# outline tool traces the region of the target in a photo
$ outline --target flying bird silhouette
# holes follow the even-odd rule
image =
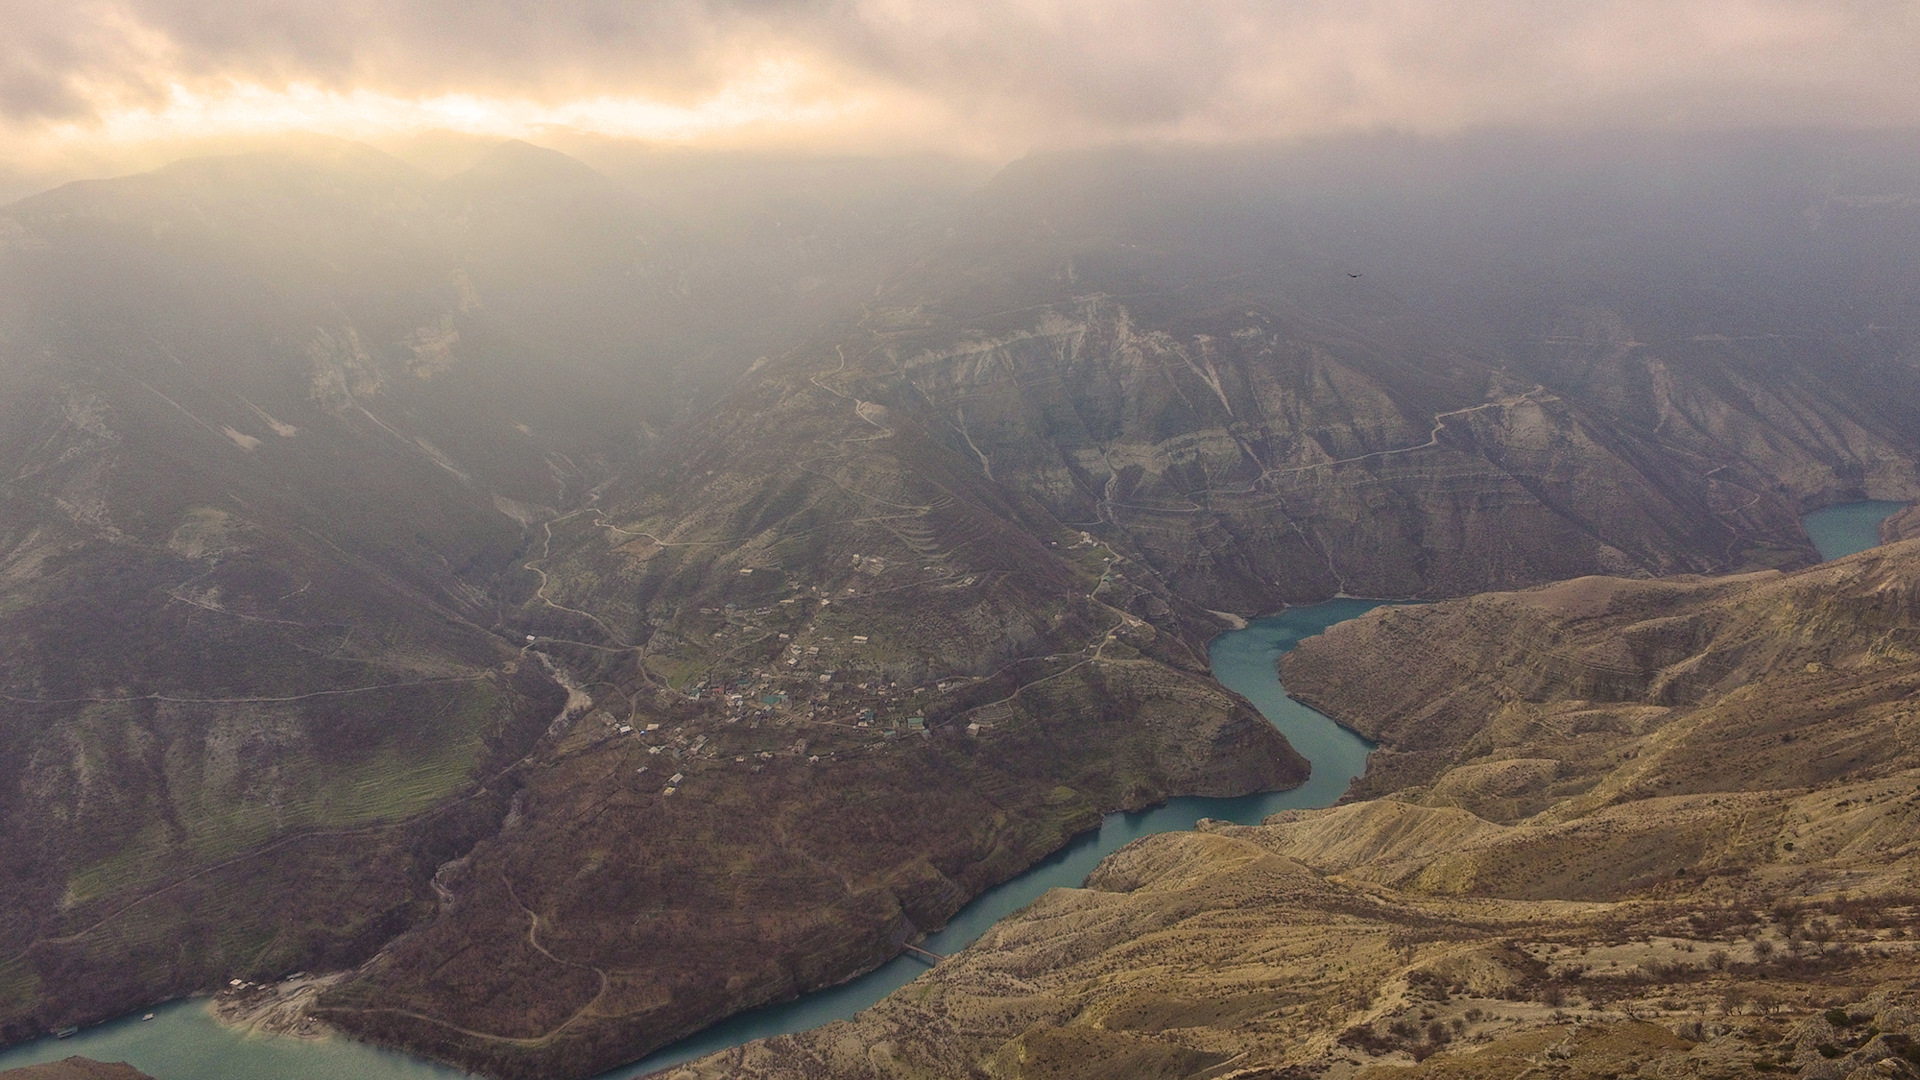
[[[1350,278],[1357,279],[1365,276],[1361,273],[1348,272],[1347,275]]]

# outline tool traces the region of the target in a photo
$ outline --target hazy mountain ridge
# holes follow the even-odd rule
[[[70,186],[0,210],[0,506],[0,631],[7,643],[4,810],[7,859],[4,1028],[10,1039],[243,977],[356,964],[434,908],[436,870],[502,824],[519,781],[501,772],[530,750],[566,699],[538,664],[498,640],[493,582],[526,544],[526,527],[585,496],[709,381],[745,367],[757,339],[832,305],[818,297],[701,333],[703,350],[690,362],[678,334],[714,319],[713,304],[754,304],[725,258],[686,270],[666,228],[610,181],[558,155],[512,144],[444,183],[364,148],[335,144],[304,153],[188,161],[144,176]],[[561,338],[559,325],[601,343],[596,353]],[[622,269],[619,287],[587,290]]]
[[[1920,684],[1920,543],[1908,542],[1793,574],[1656,583],[1594,577],[1522,592],[1377,611],[1305,642],[1283,661],[1288,685],[1307,687],[1336,718],[1379,734],[1387,762],[1437,740],[1454,755],[1402,788],[1390,769],[1368,781],[1390,797],[1274,816],[1264,825],[1151,836],[1108,858],[1080,890],[1055,890],[963,953],[853,1020],[724,1052],[668,1076],[735,1076],[1306,1076],[1333,1069],[1365,1076],[1517,1076],[1559,1062],[1580,1074],[1741,1077],[1782,1070],[1842,1078],[1880,1059],[1898,1076],[1917,1035],[1909,982],[1916,915],[1914,695]],[[1675,668],[1714,673],[1675,700]],[[1620,654],[1652,635],[1663,645],[1623,665]],[[1674,624],[1699,628],[1676,649]],[[1594,680],[1600,669],[1639,681]]]
[[[4,434],[9,460],[5,523],[9,862],[8,1030],[18,1035],[201,988],[237,970],[357,962],[418,914],[437,849],[465,846],[488,800],[438,815],[433,811],[524,751],[559,705],[550,687],[473,621],[491,619],[473,586],[518,546],[517,528],[441,463],[362,407],[390,381],[347,322],[297,306],[329,260],[368,251],[368,221],[383,209],[366,191],[395,181],[385,162],[350,159],[337,176],[360,186],[314,193],[314,174],[278,161],[208,163],[159,177],[66,190],[10,208]],[[387,290],[361,316],[371,328],[419,325],[437,297]],[[328,221],[303,236],[317,251],[254,230],[294,224],[289,204],[311,216],[317,202]],[[222,218],[207,193],[234,189],[255,199]],[[265,263],[275,245],[314,256],[307,265]],[[392,286],[393,262],[377,260],[368,287]],[[301,334],[294,344],[272,337],[276,315]],[[256,363],[261,347],[282,359],[278,367]],[[327,317],[333,332],[297,320]]]
[[[1314,153],[1223,152],[1210,157],[1065,155],[1012,167],[980,196],[955,239],[892,284],[839,349],[869,380],[864,393],[947,434],[948,445],[1069,522],[1104,523],[1187,596],[1245,613],[1334,594],[1435,597],[1591,572],[1722,570],[1809,559],[1796,516],[1814,505],[1876,493],[1906,499],[1918,491],[1912,295],[1890,286],[1920,273],[1886,242],[1920,227],[1907,202],[1834,197],[1841,176],[1920,186],[1862,164],[1880,147],[1772,147],[1810,177],[1754,172],[1755,147],[1720,147],[1674,162],[1590,161],[1557,144],[1526,148],[1543,179],[1527,201],[1503,209],[1481,187],[1502,183],[1495,165],[1473,166],[1386,142],[1371,149],[1380,166],[1443,163],[1429,190],[1415,178],[1372,179],[1368,146],[1328,151],[1320,167],[1357,186],[1349,200],[1304,188]],[[1744,187],[1747,202],[1689,219],[1719,189]],[[1527,227],[1557,206],[1565,218]],[[1687,221],[1670,235],[1649,223]]]

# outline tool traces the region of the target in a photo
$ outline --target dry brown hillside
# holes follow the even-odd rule
[[[1914,505],[1900,511],[1885,520],[1880,527],[1880,535],[1882,543],[1891,543],[1920,536],[1920,505]]]
[[[59,1061],[0,1071],[0,1080],[153,1080],[144,1073],[124,1063],[105,1063],[78,1056],[71,1056]]]
[[[1383,744],[1363,797],[1324,811],[1289,812],[1262,825],[1153,836],[1116,853],[1078,890],[1056,890],[967,950],[852,1021],[739,1049],[683,1068],[678,1077],[1514,1077],[1918,1077],[1915,932],[1920,929],[1920,695],[1920,541],[1905,542],[1797,573],[1660,581],[1587,578],[1527,591],[1375,612],[1301,645],[1284,663],[1288,687]]]

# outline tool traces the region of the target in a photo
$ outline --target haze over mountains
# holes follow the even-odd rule
[[[576,161],[514,143],[444,183],[361,147],[324,145],[308,156],[194,160],[137,178],[71,186],[10,207],[6,216],[4,412],[8,744],[12,986],[28,1010],[43,991],[25,949],[213,864],[225,868],[144,903],[135,940],[74,938],[59,946],[87,977],[53,983],[76,1017],[202,986],[236,966],[356,962],[417,916],[435,866],[473,842],[458,819],[475,784],[521,756],[561,708],[566,693],[494,635],[497,580],[527,543],[526,527],[583,498],[696,398],[775,338],[869,285],[859,245],[899,243],[919,224],[910,214],[821,240],[806,230],[744,212],[729,228],[766,234],[757,243],[695,235]],[[338,852],[312,854],[318,831],[369,828]],[[505,811],[488,803],[485,832]]]
[[[444,181],[362,147],[185,162],[142,176],[68,186],[0,209],[0,628],[5,648],[0,857],[16,868],[0,898],[0,1028],[12,1039],[239,978],[341,970],[314,1013],[345,1029],[499,1075],[589,1075],[725,1016],[865,969],[1115,808],[1297,783],[1303,765],[1278,734],[1206,677],[1204,644],[1222,619],[1340,595],[1435,599],[1589,574],[1725,573],[1813,563],[1799,514],[1840,500],[1920,497],[1920,146],[1907,134],[1356,139],[1232,149],[1127,148],[1031,157],[972,189],[965,169],[928,160],[713,167],[733,188],[621,182],[556,153],[511,143]],[[1381,793],[1434,779],[1451,759],[1369,782]]]

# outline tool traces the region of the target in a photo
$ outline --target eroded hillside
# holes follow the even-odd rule
[[[1188,598],[1245,615],[1335,595],[1432,598],[1594,573],[1717,572],[1811,561],[1797,515],[1842,498],[1917,496],[1914,342],[1889,326],[1910,301],[1888,285],[1920,272],[1882,242],[1916,227],[1912,212],[1833,188],[1913,188],[1899,167],[1807,154],[1839,171],[1753,173],[1740,143],[1697,153],[1715,178],[1677,174],[1660,145],[1527,148],[1539,173],[1523,186],[1471,158],[1470,142],[1435,152],[1382,141],[1326,150],[1056,155],[1013,165],[980,195],[949,240],[888,284],[857,327],[801,360],[861,397],[907,415],[997,483],[1129,550]]]

